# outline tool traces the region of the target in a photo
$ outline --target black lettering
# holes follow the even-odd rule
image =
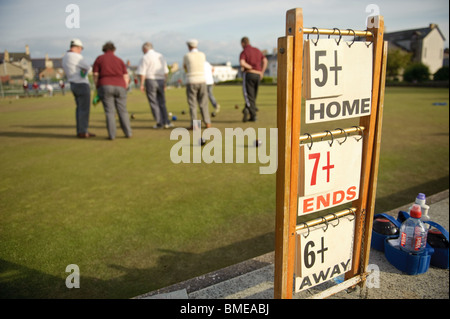
[[[359,114],[359,99],[355,99],[357,100],[354,100],[352,105],[350,107],[350,101],[343,101],[343,115],[344,117],[347,113],[348,110],[348,115],[352,115],[355,111],[355,114]]]
[[[309,278],[309,276],[305,276],[307,277],[303,278],[302,282],[300,286],[300,290],[303,289],[304,286],[312,286],[312,284]]]
[[[328,104],[326,111],[326,113],[329,118],[333,118],[339,116],[341,112],[341,107],[339,103],[337,102],[332,102]],[[335,106],[336,106],[336,110],[334,114],[332,112],[332,107]]]
[[[313,274],[313,278],[314,278],[316,284],[318,284],[321,280],[321,278],[324,282],[328,277],[328,274],[330,270],[330,268],[328,268],[325,274],[323,271],[320,271],[318,275],[316,277],[316,274]]]
[[[370,106],[371,108],[370,102],[370,98],[364,98],[366,99],[361,99],[361,111],[362,115],[364,113],[370,113]]]
[[[315,109],[315,105],[311,103],[309,106],[310,106],[310,120],[313,121],[315,116],[315,114],[319,114],[319,118],[322,119],[324,118],[324,103],[320,103],[320,106],[318,110]]]

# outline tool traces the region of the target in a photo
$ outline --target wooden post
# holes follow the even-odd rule
[[[384,105],[385,80],[388,48],[388,44],[385,40],[383,47],[381,66],[381,70],[380,87],[375,132],[374,149],[372,159],[372,168],[370,176],[370,181],[371,191],[369,192],[369,196],[366,216],[365,231],[365,236],[364,247],[362,247],[364,254],[362,262],[364,271],[366,271],[369,261],[369,256],[374,214],[375,210],[375,206],[376,192],[378,177],[379,160],[380,154],[381,140],[382,122]],[[361,285],[365,285],[365,280],[363,280]]]
[[[371,31],[373,36],[371,40],[373,47],[373,71],[372,96],[371,115],[360,118],[360,125],[367,128],[364,133],[363,155],[362,159],[360,193],[358,200],[354,201],[352,206],[358,208],[355,224],[356,226],[355,232],[353,256],[352,265],[352,269],[346,273],[346,279],[361,273],[361,251],[368,256],[369,250],[363,249],[363,238],[366,243],[368,238],[364,238],[367,234],[367,230],[366,226],[368,221],[370,223],[373,216],[373,211],[371,205],[369,205],[369,194],[372,193],[373,185],[371,184],[372,160],[376,132],[375,131],[378,114],[381,80],[381,70],[383,55],[383,46],[384,20],[382,16],[378,16],[376,20],[379,24],[367,29]]]
[[[294,65],[302,66],[303,52],[303,24],[302,9],[297,8],[288,11],[286,15],[286,37],[279,38],[278,43],[277,121],[278,133],[278,158],[276,206],[275,264],[274,285],[274,297],[278,299],[292,299],[295,253],[295,231],[297,218],[298,184],[299,146],[301,111],[302,68],[293,68]]]

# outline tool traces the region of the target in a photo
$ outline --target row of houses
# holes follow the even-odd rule
[[[55,79],[59,80],[64,78],[64,72],[62,68],[62,58],[49,58],[48,54],[43,58],[31,58],[30,53],[29,46],[25,45],[25,52],[20,52],[16,53],[5,51],[0,53],[0,75],[2,83],[5,83],[21,85],[24,80],[32,80]]]
[[[15,85],[21,85],[24,80],[32,81],[35,80],[62,80],[65,76],[62,66],[62,58],[49,58],[48,54],[43,58],[31,58],[28,44],[26,45],[25,52],[11,53],[6,50],[0,54],[0,75],[2,83],[7,83]],[[238,73],[238,69],[232,66],[230,62],[222,64],[213,64],[213,77],[216,83],[235,79]],[[176,85],[179,83],[184,84],[184,71],[180,69],[176,62],[171,67],[171,84]],[[128,61],[128,67],[133,76],[137,67],[130,66]]]
[[[428,66],[431,74],[433,74],[443,66],[448,66],[448,48],[444,49],[445,38],[437,24],[432,23],[427,27],[389,33],[385,33],[384,39],[389,42],[389,50],[400,50],[412,54],[412,62],[419,62]],[[11,84],[21,84],[25,79],[29,80],[40,79],[54,79],[59,80],[64,78],[64,72],[62,68],[62,58],[49,58],[47,54],[44,58],[31,58],[28,45],[25,45],[25,52],[15,53],[10,53],[6,50],[0,54],[0,76],[2,83],[7,82]],[[216,83],[226,81],[233,80],[237,77],[241,77],[239,66],[232,66],[230,62],[223,64],[213,64],[213,76]],[[272,54],[264,52],[268,60],[268,66],[264,76],[272,77],[275,81],[277,77],[277,53],[275,48]],[[184,70],[180,69],[176,62],[171,67],[170,85],[183,85],[185,80]]]

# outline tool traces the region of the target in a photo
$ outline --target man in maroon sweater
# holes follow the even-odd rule
[[[267,67],[267,59],[260,50],[250,45],[250,40],[246,37],[242,37],[241,42],[243,50],[240,55],[240,64],[243,75],[243,92],[246,105],[243,111],[244,115],[243,122],[252,121],[256,121],[256,115],[257,109],[256,104],[256,100],[259,83],[262,78]]]
[[[109,139],[113,140],[116,136],[115,110],[117,110],[121,127],[126,137],[131,137],[132,133],[130,123],[128,112],[126,107],[127,97],[127,89],[129,82],[129,76],[125,64],[121,59],[114,55],[115,47],[112,42],[107,42],[103,47],[104,54],[100,56],[95,60],[93,68],[94,81],[97,88],[99,97],[102,101],[104,108]]]

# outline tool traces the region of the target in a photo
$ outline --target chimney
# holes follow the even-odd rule
[[[25,51],[26,55],[30,56],[29,46],[27,45],[25,45]]]
[[[9,53],[5,48],[4,56],[3,60],[7,62],[9,62]]]
[[[433,23],[430,23],[429,26],[430,29],[433,29],[437,27],[437,24]]]

